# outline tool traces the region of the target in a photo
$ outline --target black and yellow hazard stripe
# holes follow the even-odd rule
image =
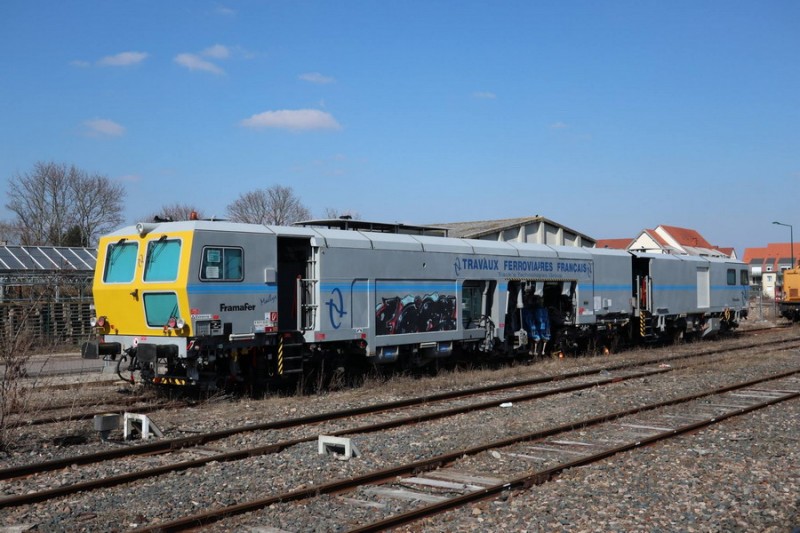
[[[284,353],[284,344],[283,337],[279,338],[277,363],[278,367],[278,374],[282,376],[284,369],[284,359],[283,361]]]
[[[184,386],[188,384],[191,384],[189,380],[184,379],[180,378],[168,377],[157,377],[153,380],[155,384],[166,385],[173,385]]]

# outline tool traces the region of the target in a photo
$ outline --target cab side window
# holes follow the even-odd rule
[[[243,250],[240,248],[222,247],[204,247],[201,266],[200,279],[204,281],[239,281],[243,280]]]

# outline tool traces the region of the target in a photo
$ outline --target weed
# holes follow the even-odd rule
[[[21,312],[20,316],[12,317],[13,330],[0,332],[0,366],[2,366],[2,379],[0,383],[0,450],[7,451],[13,443],[12,416],[25,413],[30,391],[30,383],[28,379],[28,364],[33,353],[34,343],[34,337],[26,327],[29,317],[36,307],[32,305]]]

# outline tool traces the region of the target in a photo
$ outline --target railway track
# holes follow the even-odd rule
[[[414,398],[382,404],[260,424],[252,424],[205,434],[158,441],[86,455],[9,468],[0,471],[0,480],[34,475],[65,468],[134,456],[184,452],[190,447],[201,447],[208,443],[242,433],[249,432],[295,428],[396,410],[424,406],[426,410],[377,422],[324,432],[333,436],[369,433],[496,407],[500,404],[521,402],[668,373],[700,363],[695,355],[679,355],[638,363],[624,363],[537,378]],[[199,467],[208,463],[234,461],[254,456],[278,452],[291,446],[317,439],[318,433],[311,435],[285,439],[267,445],[229,451],[203,449],[199,458],[172,461],[165,458],[160,466],[73,484],[68,484],[0,499],[0,508],[30,504],[78,492],[110,487],[146,478]],[[737,348],[705,350],[701,355],[710,356],[741,350],[750,350],[752,345]],[[798,344],[796,339],[773,341],[773,345]],[[694,358],[684,365],[670,365],[669,362]],[[436,410],[430,407],[447,402],[456,403]],[[482,399],[464,404],[464,401],[482,395]]]
[[[260,431],[289,428],[315,424],[421,405],[469,397],[522,387],[531,386],[599,375],[606,373],[645,367],[652,364],[667,364],[677,361],[738,351],[746,351],[756,347],[789,345],[800,343],[799,339],[782,339],[732,348],[715,348],[695,354],[661,357],[635,362],[625,362],[545,376],[422,396],[380,404],[323,413],[309,416],[234,427],[208,433],[158,441],[119,449],[43,462],[23,466],[0,469],[0,480],[61,469],[73,465],[80,465],[138,455],[150,455],[208,443],[239,434]],[[585,384],[563,387],[545,393],[551,395],[596,386],[596,380]],[[89,418],[98,412],[77,413],[74,418],[49,421],[58,422]],[[657,374],[677,369],[677,367],[647,371]],[[522,401],[516,395],[501,401]],[[276,451],[299,442],[291,441],[280,447]],[[491,406],[502,399],[495,399],[482,407]],[[645,376],[634,375],[626,379]],[[610,382],[622,379],[618,376]],[[102,413],[112,412],[107,410]]]
[[[88,405],[94,409],[63,415],[53,415],[36,418],[28,420],[20,420],[9,423],[6,427],[10,429],[31,426],[79,421],[91,419],[97,415],[113,413],[120,414],[124,413],[129,408],[134,408],[139,413],[147,413],[173,406],[178,407],[174,402],[166,402],[162,401],[155,403],[137,398],[128,398],[117,402],[111,407],[99,409],[97,400],[93,402],[90,401],[82,402],[84,407]],[[70,410],[72,407],[62,406],[49,406],[41,410]],[[80,404],[75,407],[81,407]]]
[[[501,443],[496,453],[513,457],[520,457],[532,463],[534,469],[513,477],[508,477],[488,486],[465,485],[458,496],[433,496],[440,501],[349,530],[360,533],[379,531],[405,524],[508,491],[524,489],[547,482],[567,469],[589,465],[618,454],[706,428],[740,415],[800,397],[800,369],[772,379],[758,380],[712,391],[707,395],[696,395],[673,401],[665,405],[655,404],[630,411],[612,414],[607,419],[587,420],[580,428],[594,427],[589,435],[574,435],[576,427],[564,427],[564,434],[555,434],[540,440],[536,434],[524,436],[522,442],[537,442],[535,446],[524,446],[521,451],[510,451]],[[441,475],[427,478],[416,475],[392,481],[392,485],[438,486],[426,480],[447,477]],[[626,422],[630,418],[650,410],[662,409],[673,406],[673,412],[650,415],[646,419],[636,418]],[[479,448],[462,451],[461,457],[484,451]],[[450,463],[441,460],[444,465],[455,463],[458,456]],[[556,462],[552,467],[547,462]],[[703,398],[704,403],[696,403]]]
[[[491,442],[343,480],[338,480],[304,489],[286,492],[142,528],[137,532],[155,532],[182,531],[208,525],[219,520],[280,504],[312,499],[336,493],[343,505],[362,505],[372,508],[376,514],[386,507],[363,497],[376,495],[407,501],[429,503],[349,530],[355,532],[381,531],[512,490],[522,489],[546,482],[567,469],[594,463],[611,456],[720,423],[732,417],[800,397],[800,367],[785,372],[667,401],[659,402]],[[531,469],[503,479],[479,473],[459,471],[457,464],[465,458],[483,453],[524,459],[532,465]],[[439,474],[425,475],[435,469]]]

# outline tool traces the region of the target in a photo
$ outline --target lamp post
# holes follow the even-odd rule
[[[794,269],[795,266],[793,248],[793,227],[792,225],[774,221],[773,224],[777,225],[786,226],[790,228],[790,248],[791,262],[790,269]]]

